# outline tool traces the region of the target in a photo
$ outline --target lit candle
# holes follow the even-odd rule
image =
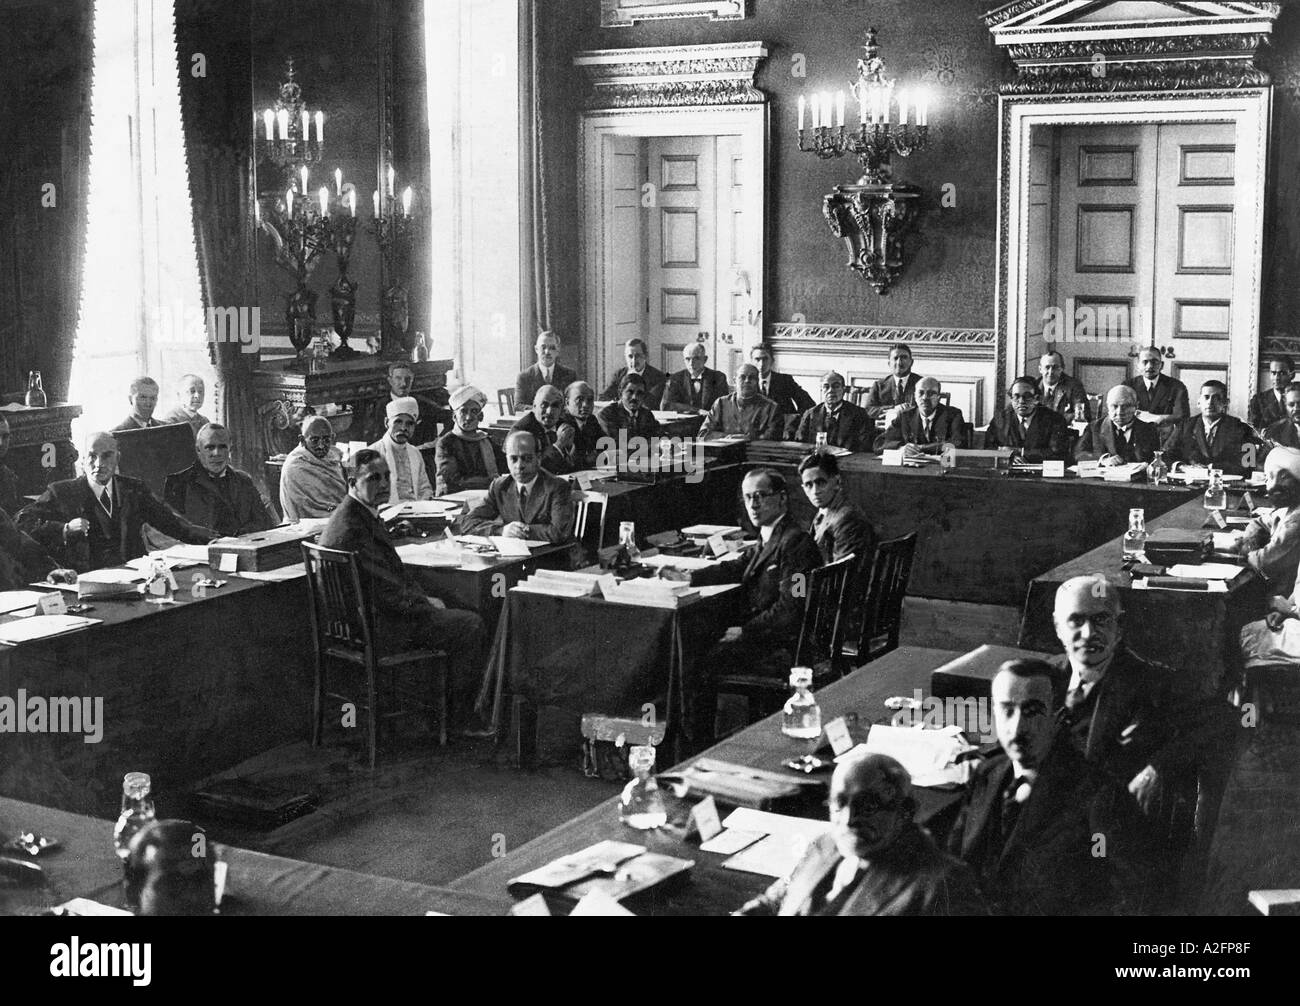
[[[891,106],[893,102],[893,86],[892,84],[887,87],[883,96],[883,120],[886,125],[890,124],[891,116]]]
[[[800,95],[798,98],[798,129],[801,133],[804,129],[805,111],[806,100],[804,96]]]
[[[289,138],[288,134],[289,114],[287,109],[280,109],[276,115],[278,123],[279,138],[286,141]]]
[[[307,167],[303,164],[300,168],[301,193],[305,196],[308,194],[308,182],[309,172]]]
[[[373,202],[374,218],[380,218],[379,194],[378,190],[375,190],[373,196]]]
[[[833,98],[831,92],[824,92],[822,96],[822,101],[824,125],[829,128],[834,125],[833,118],[834,111]]]
[[[351,216],[356,217],[356,196],[355,189],[351,189],[348,194],[347,199]]]
[[[286,190],[286,204],[287,214],[292,218],[293,210],[294,194],[292,189]]]
[[[919,126],[928,126],[928,92],[922,91],[916,100],[916,124]]]
[[[316,131],[318,144],[323,143],[323,126],[324,116],[322,111],[318,110],[315,114]]]
[[[309,127],[310,123],[308,111],[304,108],[302,112],[301,133],[301,139],[304,144],[309,140]]]
[[[846,97],[845,92],[842,90],[838,92],[836,100],[837,118],[837,126],[842,128],[845,124],[845,107]]]
[[[328,186],[321,186],[318,192],[320,207],[321,217],[328,216],[329,194]]]
[[[900,89],[897,96],[899,119],[900,126],[906,126],[908,122],[907,95],[906,91]]]
[[[413,196],[412,188],[408,186],[404,190],[402,194],[403,216],[409,216],[411,208]]]
[[[342,174],[341,169],[336,168],[334,173],[336,185],[336,192],[340,195],[342,194],[341,181]]]
[[[274,130],[275,118],[273,110],[268,108],[263,113],[263,118],[267,141],[274,141]]]
[[[388,196],[392,197],[395,193],[394,185],[395,183],[395,169],[390,165],[387,170],[388,192]]]
[[[255,222],[257,227],[261,228],[260,202],[255,202],[254,206],[255,214]]]
[[[859,104],[860,123],[864,125],[868,123],[868,109],[866,87],[859,85],[857,92]]]

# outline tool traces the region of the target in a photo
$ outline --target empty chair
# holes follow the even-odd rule
[[[497,389],[497,398],[498,408],[502,417],[510,415],[514,415],[516,407],[514,388]]]
[[[574,534],[581,546],[582,562],[594,561],[600,549],[604,547],[608,498],[607,494],[587,491],[573,494],[582,498],[577,499]]]
[[[881,542],[868,562],[864,563],[857,581],[857,595],[847,604],[855,622],[845,630],[844,652],[854,665],[864,664],[898,648],[902,617],[902,606],[910,577],[917,540],[917,531],[903,536]]]

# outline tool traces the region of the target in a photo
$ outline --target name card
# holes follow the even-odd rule
[[[729,550],[727,543],[722,534],[718,533],[710,536],[706,539],[706,544],[711,553],[716,557],[724,556]]]
[[[1045,478],[1064,478],[1066,473],[1065,462],[1061,460],[1046,460],[1043,462],[1042,475]]]
[[[599,576],[596,581],[602,595],[605,600],[609,600],[612,594],[617,591],[618,585],[618,579],[613,573],[606,573]]]
[[[617,901],[609,895],[596,891],[592,891],[579,900],[569,917],[631,917],[635,914],[625,908]]]
[[[707,842],[723,830],[715,798],[711,795],[704,798],[692,808],[688,825],[688,834],[698,834],[702,842]]]
[[[903,448],[897,449],[887,449],[882,451],[881,458],[882,466],[902,466],[904,453]]]
[[[1243,493],[1241,508],[1248,512],[1252,512],[1257,509],[1257,505],[1250,490]]]
[[[36,615],[62,615],[67,613],[66,604],[61,591],[43,595],[38,600],[36,606]]]
[[[238,571],[238,555],[233,552],[219,554],[218,561],[218,569],[220,572],[233,573]]]
[[[940,456],[940,464],[943,469],[955,469],[957,466],[957,449],[952,445],[946,445],[943,450]]]
[[[824,728],[828,740],[836,757],[840,756],[855,746],[847,720],[843,717],[838,717],[826,723]]]
[[[1217,527],[1221,530],[1226,529],[1228,526],[1227,522],[1220,510],[1212,510],[1209,511],[1211,518]]]

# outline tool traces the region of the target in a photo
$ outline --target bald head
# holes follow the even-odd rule
[[[563,409],[563,395],[557,387],[550,385],[544,385],[537,390],[533,403],[533,411],[535,416],[544,428],[548,430],[554,429],[559,419]]]
[[[1099,573],[1070,578],[1058,588],[1055,599],[1053,619],[1058,636],[1074,669],[1080,673],[1085,681],[1097,680],[1105,673],[1121,641],[1122,604],[1118,588]]]
[[[900,763],[890,756],[877,753],[857,753],[846,758],[837,765],[830,784],[829,813],[835,842],[842,855],[868,858],[890,847],[912,820],[916,809],[909,775]]]
[[[569,414],[575,418],[583,420],[594,412],[595,393],[590,385],[583,381],[575,381],[566,388],[566,408]]]
[[[325,459],[334,443],[334,431],[328,420],[320,416],[312,416],[303,421],[302,427],[301,440],[304,446],[311,454],[319,459]]]
[[[118,442],[111,432],[97,431],[88,435],[85,445],[84,462],[86,470],[90,478],[101,485],[107,485],[116,472],[119,458]]]
[[[1106,402],[1109,419],[1118,426],[1125,427],[1129,426],[1135,420],[1138,402],[1136,391],[1127,385],[1119,385],[1110,389],[1107,395]]]
[[[759,368],[750,363],[740,364],[736,371],[736,393],[739,400],[748,401],[758,395],[760,379]]]
[[[534,434],[523,430],[517,430],[508,435],[505,442],[505,451],[508,468],[517,485],[522,486],[529,484],[536,478],[540,469],[540,447]]]
[[[922,378],[916,385],[914,395],[920,414],[927,417],[934,414],[939,404],[939,398],[941,391],[941,384],[936,378]]]

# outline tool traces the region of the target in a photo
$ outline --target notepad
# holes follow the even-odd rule
[[[400,545],[395,549],[403,564],[430,568],[459,567],[462,562],[462,550],[458,547],[448,547],[442,544],[420,542]]]
[[[417,518],[426,517],[442,517],[459,511],[463,507],[460,503],[448,500],[430,500],[428,501],[404,501],[388,505],[380,509],[379,513],[382,520],[386,522],[401,517]]]
[[[70,615],[35,615],[30,617],[19,619],[0,625],[0,642],[15,644],[59,636],[82,629],[95,624],[99,624],[102,620]]]
[[[26,590],[12,590],[0,592],[0,614],[6,614],[26,608],[32,608],[46,592]]]

